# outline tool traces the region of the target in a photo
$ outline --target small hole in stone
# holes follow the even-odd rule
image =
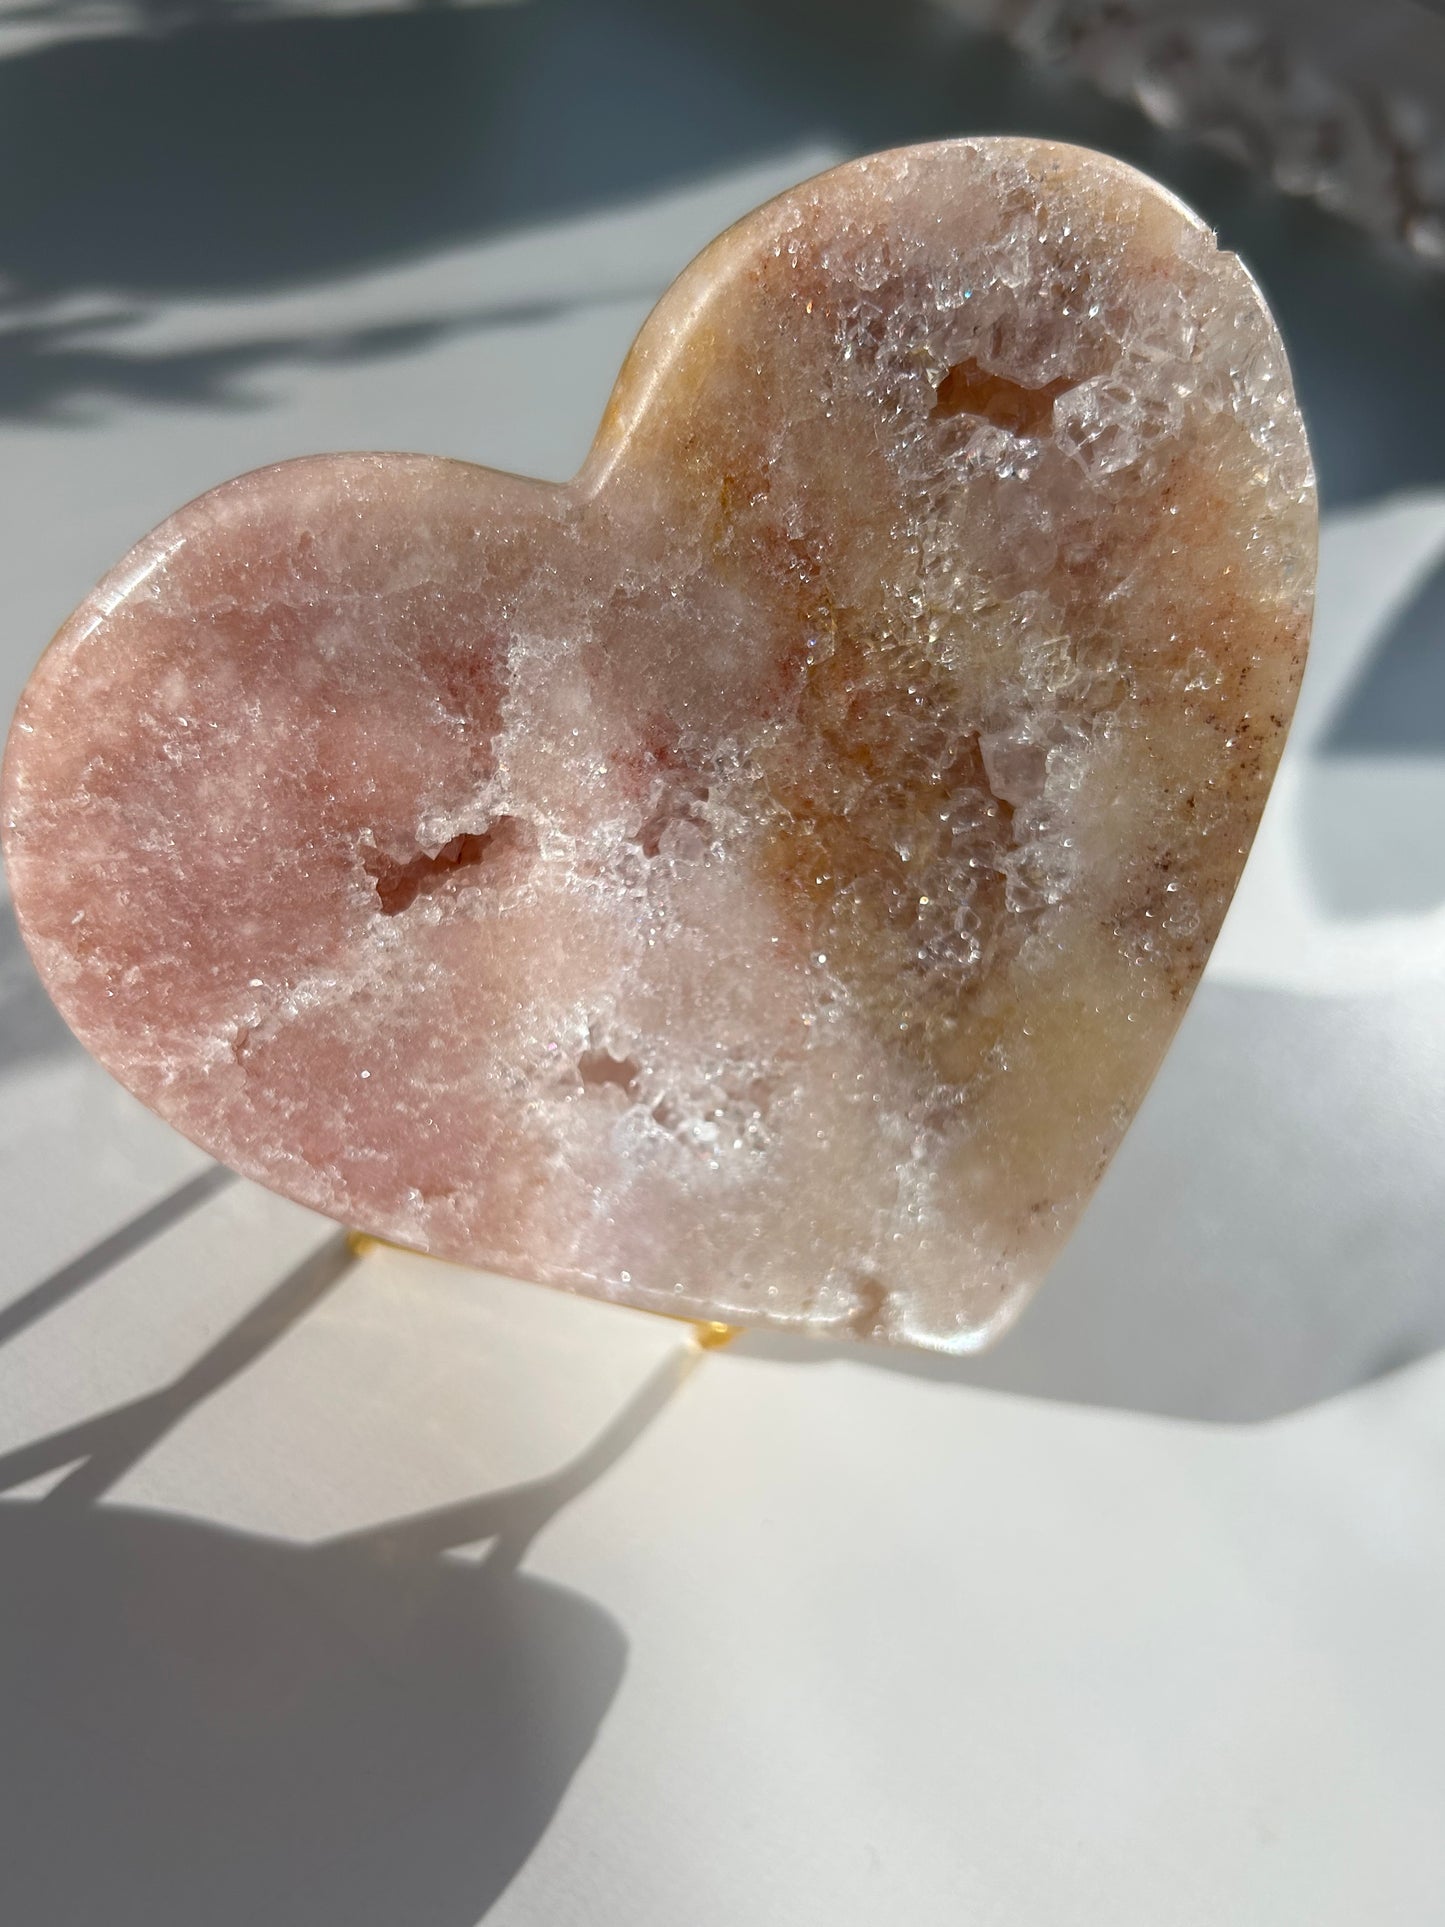
[[[665,794],[655,810],[642,824],[637,834],[637,842],[646,857],[655,858],[661,853],[667,832],[675,825],[686,825],[697,832],[697,841],[701,842],[705,835],[702,808],[709,796],[708,786],[701,784],[685,784]]]
[[[451,839],[432,856],[422,852],[403,862],[375,849],[363,852],[363,863],[374,884],[379,907],[384,915],[395,916],[409,907],[417,898],[433,895],[458,881],[459,874],[475,869],[494,856],[518,847],[522,840],[520,820],[503,815],[483,833],[465,833]]]
[[[855,1306],[848,1316],[847,1325],[858,1336],[867,1339],[884,1338],[890,1330],[892,1313],[892,1292],[872,1272],[859,1272],[852,1280],[855,1297]]]
[[[578,1073],[585,1090],[619,1089],[630,1098],[635,1096],[640,1075],[640,1067],[634,1058],[629,1057],[619,1058],[604,1049],[594,1049],[583,1052],[577,1063]]]
[[[1074,385],[1070,380],[1058,379],[1033,389],[983,369],[977,361],[967,360],[950,368],[937,389],[933,415],[941,419],[963,414],[975,415],[1014,435],[1038,436],[1050,427],[1055,399]]]

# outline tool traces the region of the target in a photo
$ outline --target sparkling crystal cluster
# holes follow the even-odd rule
[[[1123,1134],[1205,962],[1262,806],[1303,665],[1313,571],[1314,510],[1308,454],[1277,333],[1244,269],[1174,200],[1122,164],[1051,144],[984,139],[899,151],[839,168],[755,213],[708,249],[659,304],[626,363],[589,462],[562,488],[421,456],[326,456],[255,473],[203,497],[145,540],[61,631],[26,691],[6,762],[6,846],[25,935],[59,1006],[87,1045],[162,1116],[240,1170],[348,1223],[445,1255],[655,1309],[961,1350],[1005,1324],[1049,1264]]]

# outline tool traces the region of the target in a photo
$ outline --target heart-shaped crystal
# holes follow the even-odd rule
[[[450,1257],[674,1313],[967,1350],[1001,1327],[1048,1265],[1119,1142],[1197,981],[1255,829],[1292,705],[1306,645],[1316,527],[1308,453],[1278,336],[1248,275],[1174,199],[1122,164],[1048,143],[983,139],[894,152],[839,168],[758,211],[710,247],[659,303],[626,364],[592,455],[572,484],[549,487],[452,461],[396,455],[325,456],[250,474],[198,500],[145,540],[61,631],[26,690],[7,756],[7,850],[21,925],[56,1003],[98,1059],[187,1136],[248,1175],[356,1226]]]

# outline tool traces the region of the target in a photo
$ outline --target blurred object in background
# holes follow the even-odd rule
[[[349,15],[406,10],[397,0],[0,0],[0,56],[60,40],[139,34],[163,34],[202,25],[235,24],[317,15]],[[515,0],[425,0],[425,4],[476,7],[513,4]]]
[[[1134,104],[1160,126],[1195,137],[1264,175],[1286,194],[1306,197],[1431,262],[1445,265],[1445,0],[931,0],[932,8],[976,30],[1003,36],[1027,58],[1092,84],[1108,97]],[[0,0],[0,57],[65,40],[135,35],[162,36],[191,29],[329,16],[506,9],[520,0]],[[870,13],[904,39],[919,38],[918,6],[907,0],[899,7],[839,0],[836,28],[843,37],[868,28]],[[691,10],[698,26],[718,9],[693,2],[674,22],[682,29]],[[782,6],[776,25],[785,38],[793,9]],[[636,25],[624,11],[616,22],[625,40]],[[738,26],[755,10],[740,0]]]
[[[1415,0],[938,0],[968,24],[1002,32],[1027,56],[1082,76],[1111,97],[1134,102],[1158,124],[1193,135],[1268,176],[1282,191],[1314,200],[1432,262],[1445,263],[1445,15]]]

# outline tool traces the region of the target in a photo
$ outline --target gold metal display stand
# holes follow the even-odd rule
[[[743,1327],[733,1326],[721,1321],[700,1321],[675,1314],[631,1307],[643,1311],[643,1315],[657,1317],[688,1326],[696,1347],[705,1351],[722,1349],[742,1334]],[[426,1257],[431,1255],[357,1230],[351,1230],[346,1233],[347,1248],[355,1258],[362,1259],[378,1251],[393,1250],[403,1252],[407,1255]]]

